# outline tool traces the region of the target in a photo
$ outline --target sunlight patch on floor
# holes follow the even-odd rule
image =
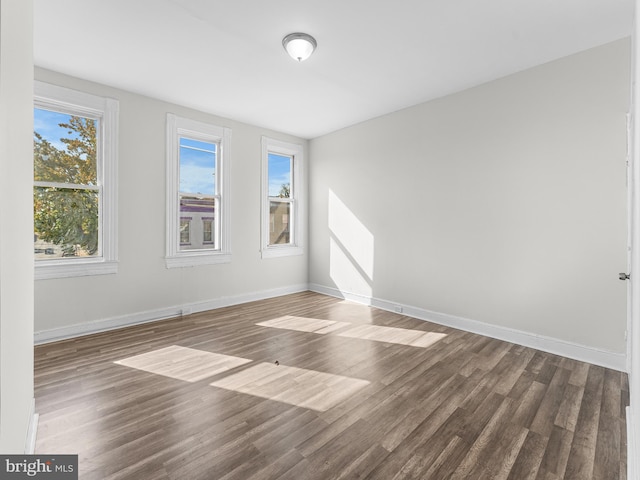
[[[390,343],[425,348],[430,346],[447,336],[446,334],[393,327],[370,325],[355,325],[344,322],[289,316],[285,316],[275,319],[255,324],[261,326],[321,334],[335,333],[337,336]]]
[[[344,322],[289,316],[284,316],[279,318],[258,323],[255,325],[305,332],[309,332],[321,334],[329,333],[351,324]]]
[[[370,340],[398,344],[425,348],[430,346],[447,336],[446,334],[393,327],[370,325],[358,325],[343,332],[337,333],[338,336]]]
[[[211,386],[285,403],[322,412],[327,410],[348,398],[370,383],[369,381],[294,367],[264,363],[260,363],[210,384]]]
[[[203,351],[174,345],[168,347],[116,361],[116,364],[189,382],[196,382],[253,361],[248,359]]]

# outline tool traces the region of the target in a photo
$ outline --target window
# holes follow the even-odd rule
[[[116,196],[118,101],[39,82],[35,82],[34,111],[34,234],[35,278],[39,279],[117,273],[117,200]]]
[[[262,144],[262,258],[303,254],[303,236],[304,228],[303,221],[304,215],[302,188],[303,151],[300,145],[283,142],[263,137]]]
[[[168,114],[167,121],[167,252],[166,264],[168,268],[206,264],[230,262],[228,186],[229,182],[228,153],[231,130]]]

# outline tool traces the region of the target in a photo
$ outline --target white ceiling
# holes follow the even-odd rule
[[[632,34],[633,0],[94,0],[34,0],[35,65],[309,139],[377,116],[439,97]],[[319,46],[311,58],[300,64],[288,57],[281,44],[282,37],[297,30],[315,36]]]

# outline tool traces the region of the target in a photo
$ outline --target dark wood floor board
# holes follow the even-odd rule
[[[553,428],[556,417],[564,399],[565,392],[569,384],[568,382],[571,372],[562,368],[553,368],[554,375],[548,383],[548,388],[535,416],[529,428],[532,430],[545,436],[549,436]],[[536,381],[540,381],[540,376],[538,376]]]
[[[545,365],[545,364],[550,363],[550,357],[544,352],[536,351],[526,368],[526,370],[532,373],[537,376]]]
[[[464,409],[467,413],[465,420],[455,434],[470,445],[473,445],[489,423],[495,416],[498,410],[505,400],[503,396],[494,392],[489,392],[482,403],[476,409],[472,411]],[[516,406],[515,402],[509,399],[511,405]]]
[[[507,395],[512,389],[522,374],[524,369],[535,353],[533,350],[527,350],[523,353],[517,354],[511,350],[504,355],[496,365],[494,372],[499,378],[499,380],[494,387],[494,391],[503,395]]]
[[[508,423],[503,431],[498,434],[496,440],[493,444],[492,451],[488,452],[488,457],[482,470],[478,477],[480,479],[506,480],[528,435],[528,430],[518,425]]]
[[[527,394],[535,378],[535,375],[528,371],[524,369],[516,382],[513,386],[511,390],[507,395],[515,400],[524,400],[525,395]]]
[[[535,480],[538,474],[539,469],[546,450],[549,439],[534,432],[528,431],[527,436],[509,473],[508,480]]]
[[[554,426],[549,437],[545,454],[542,460],[541,469],[546,472],[557,475],[562,479],[564,476],[573,441],[574,433],[560,427]]]
[[[464,377],[456,375],[449,381],[447,385],[436,393],[429,405],[438,404],[435,409],[424,412],[420,409],[416,409],[411,416],[407,418],[408,422],[402,422],[398,427],[387,433],[382,442],[383,447],[390,451],[389,460],[381,464],[371,472],[367,478],[383,480],[394,477],[397,473],[416,453],[427,445],[444,423],[448,421],[458,407],[455,402],[446,401],[452,394],[465,386]]]
[[[464,440],[457,436],[456,432],[460,431],[468,417],[468,413],[458,407],[436,431],[428,442],[423,442],[419,447],[415,449],[415,453],[405,464],[396,476],[399,478],[423,478],[427,476],[427,472],[434,464],[443,463],[448,460],[450,461],[450,455],[460,442],[464,442]],[[438,464],[433,470],[441,468]],[[456,440],[452,445],[452,439]]]
[[[498,442],[500,436],[503,432],[503,428],[514,425],[510,423],[508,419],[512,416],[515,410],[515,402],[509,398],[504,398],[498,405],[493,414],[476,439],[471,445],[467,454],[453,473],[451,479],[460,479],[483,478],[483,473],[491,456],[489,452],[492,450],[494,444]],[[519,434],[517,438],[508,437],[513,441],[516,441],[520,443],[524,442],[525,435]],[[520,431],[526,435],[526,430],[518,426],[514,426]],[[501,461],[507,461],[508,456],[504,456]]]
[[[284,474],[298,464],[304,464],[306,461],[302,455],[295,449],[291,449],[281,456],[274,455],[264,456],[269,460],[266,465],[249,476],[243,477],[243,480],[257,480],[281,478]],[[252,462],[244,462],[248,464]]]
[[[548,386],[533,380],[529,387],[518,403],[518,407],[511,421],[524,427],[529,429],[537,414],[540,409],[542,401],[544,400],[548,390]]]
[[[357,420],[350,429],[345,429],[324,445],[307,456],[307,462],[296,466],[283,475],[282,479],[297,480],[303,478],[310,480],[323,480],[327,478],[337,478],[346,470],[352,467],[362,455],[366,455],[368,451],[375,443],[368,438],[368,424],[362,420]]]
[[[431,438],[447,419],[461,404],[475,385],[467,381],[465,377],[458,375],[454,375],[446,380],[427,397],[414,409],[391,429],[387,431],[381,442],[382,446],[390,451],[402,451],[404,447],[408,450],[419,448]]]
[[[605,374],[603,390],[602,408],[601,410],[603,414],[618,418],[623,418],[626,414],[625,410],[620,408],[621,406],[622,388],[622,376],[621,372],[617,372],[610,370],[606,370]]]
[[[626,479],[626,407],[628,403],[628,379],[623,373],[401,315],[310,292],[304,292],[37,346],[34,358],[36,406],[40,419],[36,449],[38,453],[78,453],[81,480],[315,480],[364,479],[601,480]],[[409,344],[412,338],[436,340],[429,345]]]
[[[596,445],[603,391],[605,369],[597,366],[590,366],[580,411],[569,456],[565,477],[569,479],[575,479],[592,478],[596,451]]]
[[[573,385],[584,388],[586,384],[590,365],[586,363],[573,360],[574,363],[571,376],[569,382]]]
[[[617,416],[611,416],[601,411],[599,422],[597,436],[597,440],[595,452],[593,476],[594,480],[607,480],[618,479],[620,475],[620,436],[622,420]]]
[[[569,383],[566,387],[562,401],[559,407],[558,412],[554,421],[555,425],[568,430],[574,433],[582,401],[584,389]]]
[[[321,419],[316,417],[312,420],[306,423],[306,417],[299,417],[294,421],[282,425],[282,429],[275,429],[260,438],[252,441],[254,445],[264,456],[270,457],[280,452],[294,450],[302,457],[304,457],[297,447],[315,435],[327,428],[327,423]]]
[[[431,464],[427,470],[422,473],[422,479],[427,480],[436,480],[449,478],[467,453],[469,447],[462,439],[454,436],[449,443],[436,459]]]

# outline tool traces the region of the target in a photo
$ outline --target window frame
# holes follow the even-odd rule
[[[166,130],[166,169],[167,177],[166,208],[166,268],[174,268],[225,263],[231,262],[230,233],[230,201],[229,203],[231,129],[182,117],[168,112]],[[216,175],[218,204],[219,208],[214,214],[219,218],[214,221],[220,227],[216,234],[219,241],[215,248],[207,248],[192,250],[180,250],[180,190],[180,137],[218,144],[216,160]]]
[[[99,196],[98,218],[99,232],[99,256],[75,258],[71,257],[41,260],[35,260],[35,280],[95,275],[114,274],[118,272],[117,229],[117,179],[118,157],[118,128],[119,102],[115,99],[91,94],[34,80],[34,108],[49,110],[98,120],[96,151],[97,189]]]
[[[261,255],[263,259],[268,258],[298,255],[304,254],[304,236],[306,225],[304,211],[305,213],[305,186],[303,182],[304,176],[304,151],[302,145],[286,142],[263,136],[262,141],[262,177],[261,200]],[[285,200],[277,200],[290,205],[289,224],[290,243],[282,245],[270,245],[270,205],[272,199],[269,195],[269,183],[268,158],[270,153],[291,157],[291,174],[290,197]]]

